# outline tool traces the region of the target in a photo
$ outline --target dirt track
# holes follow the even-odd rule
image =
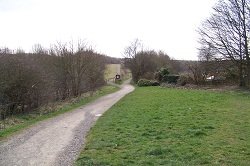
[[[117,92],[104,96],[89,104],[77,109],[73,111],[39,123],[32,127],[0,144],[0,165],[7,166],[27,166],[32,165],[32,166],[63,165],[72,165],[74,161],[78,155],[84,142],[84,138],[91,127],[98,118],[102,114],[123,97],[134,90],[133,86],[127,84],[123,84],[121,89]]]

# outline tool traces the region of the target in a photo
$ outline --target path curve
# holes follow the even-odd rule
[[[102,97],[93,102],[86,105],[71,112],[66,113],[58,116],[57,117],[40,122],[32,127],[13,137],[4,142],[0,142],[0,165],[9,166],[52,166],[68,166],[73,164],[79,153],[84,143],[85,137],[87,133],[91,127],[98,118],[100,116],[112,106],[127,94],[133,91],[134,87],[126,83],[122,85],[120,90],[116,92]]]

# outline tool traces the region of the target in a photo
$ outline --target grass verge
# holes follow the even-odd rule
[[[94,100],[100,97],[113,92],[117,91],[119,88],[112,86],[104,86],[104,87],[96,91],[93,95],[89,95],[89,96],[76,99],[66,103],[59,103],[56,108],[57,109],[53,109],[46,113],[46,109],[42,114],[39,111],[28,114],[22,115],[18,115],[11,117],[11,118],[13,122],[7,128],[3,129],[0,130],[0,140],[2,140],[13,134],[26,128],[38,122],[58,115],[73,110]]]
[[[116,104],[99,119],[88,135],[86,145],[75,164],[78,165],[125,165],[208,165],[237,165],[246,166],[250,164],[250,97],[249,93],[233,92],[215,92],[200,90],[194,90],[172,89],[157,87],[142,87],[136,89],[134,92],[128,95]]]

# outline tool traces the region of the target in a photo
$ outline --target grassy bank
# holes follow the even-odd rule
[[[85,149],[80,155],[75,165],[161,165],[250,165],[250,95],[238,92],[216,92],[197,90],[166,89],[158,87],[143,87],[137,89],[123,99],[102,116],[90,132],[87,138],[87,143]]]
[[[29,114],[21,115],[16,115],[12,117],[7,119],[6,122],[2,121],[0,121],[1,126],[2,125],[6,125],[5,129],[1,129],[0,132],[0,140],[1,140],[9,136],[38,122],[58,115],[72,110],[88,103],[100,97],[118,90],[118,88],[113,86],[104,86],[104,87],[98,90],[92,95],[88,95],[88,94],[83,97],[71,100],[72,101],[57,103],[52,106],[51,105],[47,107],[41,108],[35,112]]]
[[[121,70],[121,65],[119,64],[109,64],[107,65],[106,65],[104,77],[106,79],[114,78],[116,75],[116,74],[120,74]]]

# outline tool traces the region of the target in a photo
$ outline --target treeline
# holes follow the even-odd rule
[[[94,51],[94,50],[79,42],[76,47],[71,43],[60,43],[56,44],[49,49],[44,49],[41,45],[36,45],[33,49],[33,53],[25,53],[22,51],[13,52],[8,49],[1,49],[0,54],[0,114],[2,119],[14,114],[29,112],[47,103],[66,99],[79,96],[84,93],[95,90],[104,84],[104,78],[105,62],[111,60],[106,56],[102,55]]]
[[[137,39],[131,43],[131,45],[125,48],[125,58],[124,60],[125,66],[131,70],[132,76],[133,81],[136,83],[141,79],[145,79],[152,80],[156,79],[156,72],[157,72],[162,68],[167,68],[171,74],[177,74],[180,72],[181,68],[180,64],[176,61],[171,59],[167,54],[161,51],[149,50],[144,50],[141,42]]]
[[[201,60],[206,62],[215,61],[221,61],[230,60],[237,72],[239,85],[245,87],[250,87],[250,57],[249,53],[250,47],[249,48],[250,26],[250,0],[220,0],[215,6],[212,13],[210,17],[205,20],[199,30],[201,37],[200,41],[201,45],[200,52],[200,56]]]
[[[125,56],[124,60],[125,66],[131,70],[133,81],[138,84],[147,86],[152,85],[157,85],[162,83],[166,84],[170,84],[183,86],[187,84],[204,85],[235,85],[240,77],[237,68],[233,62],[229,60],[219,59],[220,58],[214,59],[201,59],[214,55],[214,50],[200,50],[199,61],[192,61],[174,60],[170,58],[167,54],[161,51],[149,50],[144,50],[142,44],[137,38],[129,46],[125,48]],[[158,84],[155,82],[157,80]]]

